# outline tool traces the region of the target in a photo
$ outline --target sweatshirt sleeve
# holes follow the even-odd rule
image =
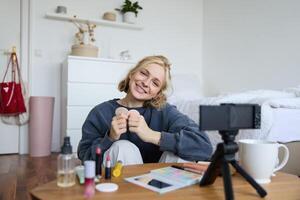
[[[107,150],[112,144],[113,143],[109,137],[110,124],[109,117],[110,117],[107,111],[103,109],[95,107],[89,114],[82,127],[82,137],[79,143],[77,152],[78,154],[78,158],[83,162],[86,160],[95,160],[96,158],[96,147],[100,147],[102,151],[103,152]]]
[[[167,106],[164,112],[164,125],[166,131],[162,131],[160,143],[160,151],[168,151],[172,152],[182,158],[188,160],[192,161],[209,160],[212,153],[212,146],[208,137],[205,133],[200,131],[198,125],[192,120],[185,115],[181,113],[177,110],[175,106],[167,105]]]

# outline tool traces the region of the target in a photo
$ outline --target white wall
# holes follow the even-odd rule
[[[100,48],[100,57],[118,58],[119,51],[129,49],[134,59],[139,59],[144,56],[154,54],[163,54],[169,57],[173,65],[172,71],[178,73],[192,73],[203,79],[205,92],[208,96],[225,92],[264,88],[277,89],[299,85],[300,63],[300,15],[299,11],[300,1],[296,0],[196,0],[138,0],[144,9],[139,14],[140,24],[145,28],[141,31],[128,30],[105,27],[97,27],[96,32],[97,44]],[[44,17],[46,12],[54,12],[57,5],[63,5],[68,7],[68,12],[87,17],[99,17],[106,11],[112,10],[120,5],[123,0],[85,0],[21,0],[25,4],[30,2],[29,23],[29,44],[24,45],[29,47],[29,51],[24,50],[23,55],[28,54],[29,64],[28,75],[31,86],[31,95],[46,96],[52,96],[56,97],[52,150],[59,150],[60,120],[60,65],[69,53],[76,30],[75,26],[68,22],[49,20]],[[26,79],[27,65],[23,66],[23,72]],[[21,134],[24,141],[28,140],[25,132]],[[24,44],[28,33],[22,34]],[[26,154],[26,145],[24,145],[22,151]],[[26,5],[22,9],[26,15]],[[3,0],[0,5],[4,3],[9,0]],[[22,27],[24,33],[27,29]]]
[[[6,27],[1,29],[0,36],[0,81],[2,82],[3,77],[7,68],[7,63],[9,58],[9,54],[5,52],[11,51],[13,46],[15,46],[18,54],[21,50],[20,37],[20,9],[21,5],[19,0],[11,0],[4,5],[0,5],[0,27]],[[3,123],[0,118],[0,154],[15,153],[19,153],[19,126],[13,126]],[[11,64],[6,76],[5,81],[11,81]],[[7,18],[11,19],[10,20],[10,24],[7,23]],[[18,57],[19,61],[21,61],[21,57]]]
[[[251,89],[280,89],[295,86],[300,84],[300,13],[300,1],[296,0],[224,0],[204,0],[204,14],[203,39],[204,43],[203,50],[203,72],[206,94],[211,95],[227,92],[233,92]]]
[[[106,57],[117,58],[120,51],[128,49],[135,60],[139,59],[147,55],[158,54],[162,54],[168,57],[173,64],[172,71],[178,73],[192,73],[201,77],[202,43],[202,17],[203,1],[195,0],[166,0],[162,1],[156,0],[140,0],[139,4],[144,8],[140,13],[139,17],[140,23],[144,28],[142,31],[138,31],[103,27],[98,27],[95,33],[96,37],[96,43],[100,50],[100,57]],[[68,13],[76,14],[79,16],[96,18],[101,16],[105,12],[120,6],[123,1],[117,0],[106,1],[104,0],[42,0],[31,0],[32,28],[31,42],[33,55],[30,69],[31,85],[31,96],[55,96],[54,124],[53,131],[52,150],[57,151],[60,145],[59,137],[60,133],[60,78],[61,74],[60,69],[60,65],[69,53],[73,41],[74,35],[77,31],[74,25],[68,22],[49,20],[44,17],[46,12],[54,12],[57,5],[65,5],[68,9]]]

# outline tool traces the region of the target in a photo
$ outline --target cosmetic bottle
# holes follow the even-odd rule
[[[75,185],[75,157],[72,153],[72,147],[70,143],[70,137],[65,137],[63,146],[61,148],[61,152],[58,157],[57,160],[57,185],[60,187],[69,187]]]
[[[95,180],[94,182],[95,176],[95,161],[89,160],[85,161],[84,162],[85,175],[84,192],[84,196],[87,198],[91,198],[95,193]]]
[[[119,177],[120,176],[122,172],[122,166],[123,168],[122,163],[122,161],[118,161],[114,167],[112,171],[112,175],[115,177]]]

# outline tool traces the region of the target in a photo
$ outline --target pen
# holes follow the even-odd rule
[[[180,166],[174,165],[170,166],[177,169],[185,170],[184,169],[184,168]]]
[[[171,166],[171,167],[182,170],[190,172],[195,173],[202,175],[203,175],[203,172],[193,169],[189,168],[185,168],[180,166],[174,165]]]

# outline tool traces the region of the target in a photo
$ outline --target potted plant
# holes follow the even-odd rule
[[[133,3],[129,0],[125,0],[124,4],[122,5],[120,9],[117,8],[116,10],[121,12],[123,14],[124,18],[123,17],[124,22],[134,24],[136,23],[136,20],[139,8],[140,10],[144,9],[140,6],[139,7],[138,1],[137,1]]]

